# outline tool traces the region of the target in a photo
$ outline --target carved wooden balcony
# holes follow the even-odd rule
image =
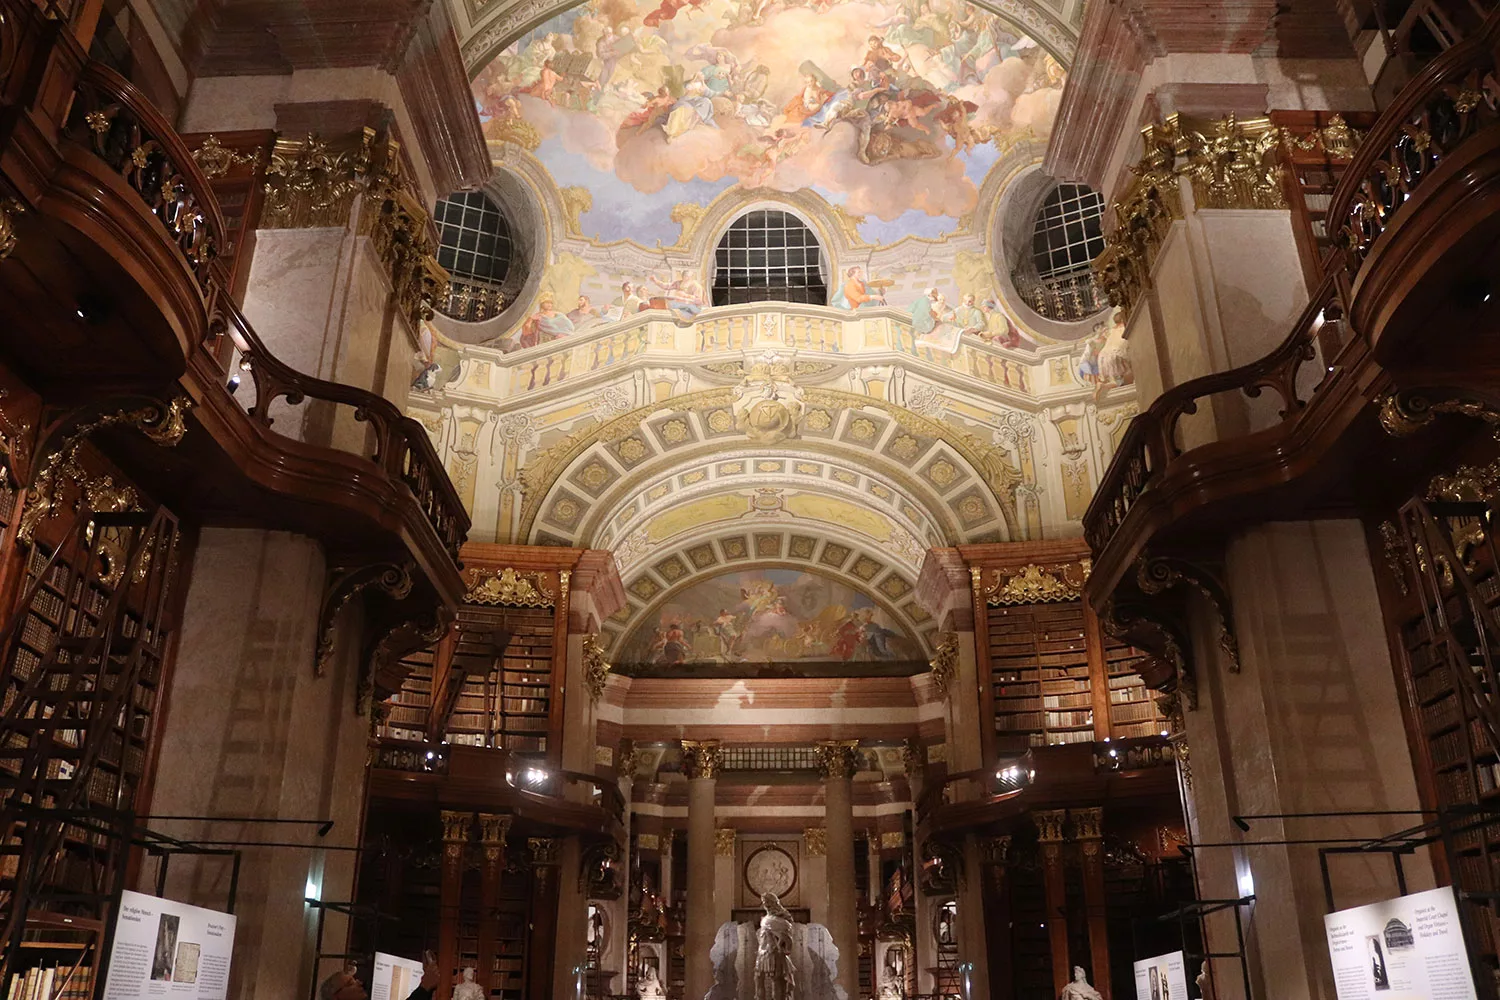
[[[66,26],[26,0],[0,0],[0,357],[55,413],[108,406],[116,399],[186,397],[191,404],[182,443],[167,449],[123,431],[100,434],[96,443],[176,512],[212,523],[268,527],[311,535],[323,542],[335,567],[389,565],[425,603],[452,607],[463,594],[457,557],[470,521],[425,431],[384,398],[365,390],[318,379],[289,368],[269,352],[231,299],[225,226],[213,189],[173,126],[133,85],[105,66],[88,62]]]
[[[1422,447],[1383,434],[1377,400],[1422,389],[1457,410],[1464,392],[1488,393],[1500,352],[1494,344],[1500,285],[1500,109],[1500,14],[1491,14],[1481,31],[1433,60],[1370,127],[1331,197],[1326,222],[1334,247],[1322,262],[1322,277],[1282,345],[1257,362],[1192,380],[1166,391],[1129,426],[1084,518],[1085,535],[1097,558],[1087,591],[1096,608],[1107,605],[1153,555],[1214,547],[1234,525],[1360,508],[1363,495],[1420,464]],[[1383,415],[1387,426],[1410,420],[1396,408]]]

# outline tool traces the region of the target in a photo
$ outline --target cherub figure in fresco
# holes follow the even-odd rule
[[[644,105],[637,110],[628,115],[622,123],[619,131],[622,135],[628,130],[634,130],[633,135],[643,134],[659,123],[665,121],[677,103],[677,98],[672,95],[668,87],[663,84],[654,95],[643,96]]]

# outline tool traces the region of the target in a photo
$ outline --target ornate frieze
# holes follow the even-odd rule
[[[260,224],[264,228],[342,228],[349,224],[354,199],[364,189],[377,137],[375,129],[367,128],[336,144],[310,134],[300,140],[281,138],[275,143],[266,176],[265,197]]]
[[[1222,119],[1192,122],[1175,114],[1141,129],[1143,153],[1133,170],[1134,177],[1113,205],[1114,226],[1106,235],[1106,250],[1093,262],[1096,280],[1114,305],[1130,310],[1150,283],[1150,270],[1173,222],[1184,217],[1179,180],[1188,180],[1196,209],[1283,209],[1287,207],[1283,185],[1284,160],[1281,148],[1307,150],[1322,148],[1331,156],[1348,157],[1358,142],[1358,134],[1336,115],[1325,126],[1300,134],[1275,126],[1266,118],[1241,119],[1232,114]]]

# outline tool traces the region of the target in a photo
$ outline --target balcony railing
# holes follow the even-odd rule
[[[1168,465],[1193,447],[1237,432],[1253,433],[1298,417],[1314,394],[1329,385],[1340,373],[1339,356],[1354,339],[1350,326],[1345,322],[1348,280],[1340,265],[1325,276],[1285,340],[1270,354],[1249,364],[1191,380],[1165,392],[1130,423],[1084,517],[1085,536],[1096,555],[1108,545],[1143,492],[1161,478]],[[1222,407],[1200,414],[1200,402],[1217,397],[1237,401],[1258,399],[1268,389],[1279,404],[1273,415],[1269,408]],[[1200,416],[1196,426],[1184,428],[1185,419]]]
[[[1442,53],[1405,87],[1364,138],[1330,200],[1327,225],[1336,242],[1348,251],[1343,263],[1351,277],[1358,272],[1375,243],[1395,215],[1439,165],[1478,130],[1500,119],[1500,81],[1496,61],[1500,46],[1500,12],[1491,14],[1480,32]]]
[[[1012,276],[1017,291],[1030,308],[1039,315],[1060,322],[1076,322],[1093,316],[1109,306],[1109,301],[1096,283],[1092,270],[1086,267],[1080,271],[1044,278],[1034,273],[1018,272]]]
[[[265,346],[230,297],[228,277],[218,255],[224,247],[224,223],[212,187],[171,125],[132,84],[108,67],[90,63],[82,69],[66,134],[96,155],[140,197],[193,276],[203,300],[207,321],[189,370],[235,399],[251,420],[269,431],[278,416],[284,423],[275,433],[310,443],[330,446],[365,459],[411,490],[427,522],[455,563],[470,521],[425,430],[385,398],[367,390],[309,376],[282,363]],[[304,414],[294,409],[305,401],[310,404]],[[246,373],[251,384],[240,391]]]

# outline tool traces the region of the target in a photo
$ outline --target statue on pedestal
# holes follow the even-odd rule
[[[664,1000],[665,994],[654,963],[646,963],[642,969],[637,983],[636,992],[639,1000]]]
[[[475,968],[469,967],[462,970],[462,980],[454,986],[451,996],[451,1000],[486,1000],[485,991],[475,981]]]
[[[1073,981],[1066,985],[1060,995],[1059,1000],[1102,1000],[1102,996],[1088,981],[1085,971],[1082,967],[1075,966],[1073,972]]]
[[[762,903],[766,911],[759,924],[757,947],[754,969],[755,975],[755,1000],[793,1000],[795,989],[795,976],[792,958],[792,934],[793,918],[774,893],[767,892],[762,895]]]

